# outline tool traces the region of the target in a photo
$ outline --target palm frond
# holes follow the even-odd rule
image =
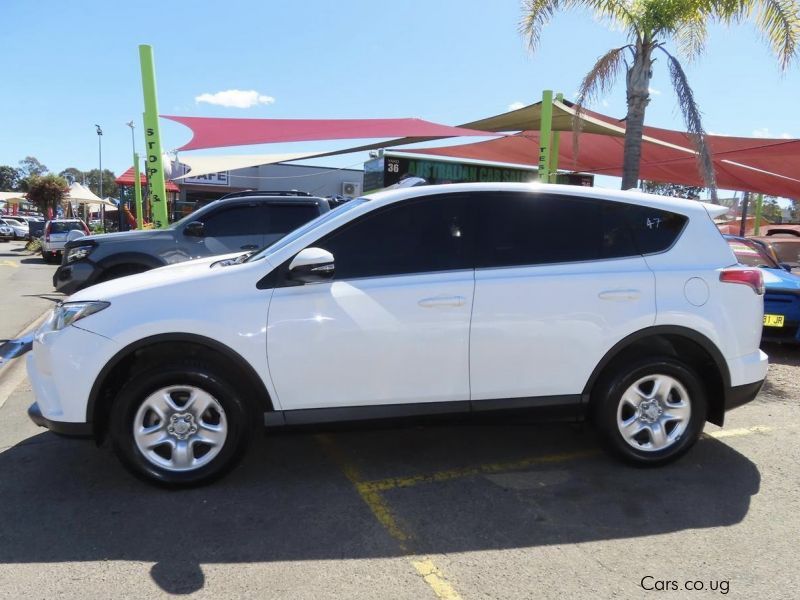
[[[520,32],[526,40],[529,48],[533,53],[538,47],[541,39],[542,29],[548,24],[555,14],[562,6],[562,0],[523,0],[522,5],[523,15],[519,25]]]
[[[638,34],[637,20],[630,6],[630,0],[522,0],[522,7],[523,15],[519,25],[519,31],[526,40],[530,51],[537,51],[541,38],[542,30],[552,19],[557,11],[579,8],[584,8],[593,11],[596,16],[607,19],[622,25],[634,34]]]
[[[777,56],[781,68],[785,70],[796,57],[800,40],[800,4],[795,0],[754,0],[758,13],[756,20],[757,27],[765,37],[768,43]]]
[[[684,71],[678,60],[661,47],[668,58],[671,79],[685,123],[687,131],[694,144],[697,154],[698,166],[706,187],[711,191],[712,201],[716,202],[717,194],[715,172],[712,157],[707,141],[707,135],[702,124],[701,112],[695,100],[694,95]]]
[[[674,37],[678,51],[691,62],[700,56],[705,49],[705,44],[708,37],[706,15],[698,14],[695,18],[682,22],[675,30]]]
[[[625,61],[625,51],[632,46],[626,45],[609,51],[598,59],[593,67],[584,77],[580,85],[575,104],[575,116],[573,120],[573,153],[577,156],[577,143],[582,121],[581,117],[585,105],[594,101],[599,94],[607,94],[613,86]]]

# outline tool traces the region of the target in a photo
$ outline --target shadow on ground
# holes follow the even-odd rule
[[[399,545],[383,528],[313,432],[272,434],[255,440],[244,462],[230,476],[208,487],[184,491],[168,491],[152,487],[129,476],[106,448],[97,449],[91,441],[64,440],[47,432],[37,435],[0,453],[0,560],[4,563],[122,560],[152,561],[151,577],[164,591],[185,594],[204,587],[202,564],[386,557],[402,555]],[[401,477],[528,458],[578,452],[589,453],[587,458],[545,461],[522,470],[470,476],[385,491],[383,496],[401,528],[410,535],[410,551],[422,554],[525,547],[644,536],[690,529],[735,525],[744,518],[761,482],[758,470],[748,459],[717,440],[702,439],[691,453],[676,464],[660,469],[633,469],[600,454],[592,435],[570,425],[484,425],[407,427],[335,431],[329,434],[340,454],[367,479]]]

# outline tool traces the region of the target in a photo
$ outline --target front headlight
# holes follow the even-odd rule
[[[103,310],[111,305],[109,302],[99,301],[88,301],[82,302],[78,301],[74,302],[59,303],[53,311],[50,317],[42,327],[43,330],[58,331],[86,317]]]
[[[66,262],[69,263],[75,262],[83,259],[89,256],[90,253],[94,250],[95,246],[91,245],[82,245],[71,248],[67,251]]]

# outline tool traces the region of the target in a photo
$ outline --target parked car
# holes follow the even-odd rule
[[[231,195],[210,203],[164,229],[93,235],[68,243],[61,265],[54,275],[53,284],[57,290],[68,294],[100,282],[195,258],[245,251],[254,251],[267,245],[292,230],[329,210],[328,201],[302,192],[247,192]]]
[[[33,421],[58,433],[109,437],[123,464],[148,480],[176,485],[204,482],[225,473],[241,454],[253,427],[432,414],[540,409],[593,420],[608,448],[628,462],[658,466],[679,458],[697,441],[706,420],[722,426],[725,412],[756,397],[769,366],[759,346],[763,313],[763,271],[740,266],[711,219],[725,208],[681,199],[560,185],[480,183],[405,188],[354,199],[296,230],[256,254],[205,258],[95,285],[61,303],[37,332],[27,368],[37,402],[28,410]]]
[[[800,237],[786,234],[779,235],[752,237],[747,238],[758,242],[765,248],[770,256],[777,262],[789,265],[792,269],[796,269],[800,270]]]
[[[800,237],[800,224],[796,223],[783,223],[779,224],[772,224],[762,225],[760,228],[761,235],[766,236],[783,236]]]
[[[85,223],[79,219],[54,219],[46,222],[44,229],[41,246],[41,255],[46,262],[51,262],[61,257],[65,246],[68,240],[69,233],[74,230],[79,230],[88,235],[89,230]]]
[[[8,241],[14,239],[14,230],[10,225],[6,225],[0,218],[0,238],[4,241]]]
[[[3,216],[0,220],[0,224],[4,224],[12,229],[14,239],[27,239],[28,235],[28,227],[27,223],[9,216]]]
[[[740,264],[750,267],[757,267],[762,269],[765,287],[763,332],[762,337],[764,341],[788,343],[800,343],[800,276],[792,273],[789,265],[776,262],[770,254],[755,240],[732,236],[725,236],[729,244]]]

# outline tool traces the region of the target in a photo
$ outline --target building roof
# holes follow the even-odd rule
[[[114,180],[120,186],[130,187],[134,185],[134,169],[133,166]],[[179,192],[180,188],[174,183],[166,179],[165,183],[167,192]],[[145,175],[141,172],[140,177],[140,182],[143,187],[147,185],[147,180]]]

